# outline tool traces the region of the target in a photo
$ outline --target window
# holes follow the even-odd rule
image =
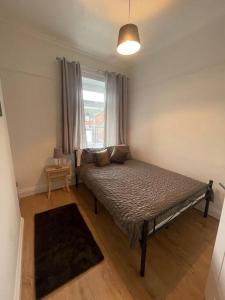
[[[105,82],[103,81],[93,79],[85,77],[82,77],[83,91],[84,108],[85,114],[85,125],[87,141],[87,147],[96,148],[104,146],[104,140],[105,108]]]

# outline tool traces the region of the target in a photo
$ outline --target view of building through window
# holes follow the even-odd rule
[[[84,108],[85,114],[85,123],[87,142],[87,147],[96,148],[104,146],[104,130],[105,98],[105,82],[103,81],[91,79],[92,78],[82,77],[83,91]]]

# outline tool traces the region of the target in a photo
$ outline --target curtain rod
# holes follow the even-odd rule
[[[84,73],[86,70],[86,72],[90,72],[101,73],[101,74],[105,73],[105,70],[92,68],[88,66],[83,65],[84,69]],[[58,61],[62,61],[62,58],[58,57],[56,57],[57,62]],[[73,60],[72,62],[74,62]]]

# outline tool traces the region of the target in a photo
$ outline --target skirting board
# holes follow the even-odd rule
[[[18,190],[19,197],[21,198],[33,195],[47,192],[48,190],[47,184],[41,184],[43,185],[39,185],[31,187],[19,189]],[[55,182],[52,190],[62,188],[64,185],[60,182]],[[73,177],[70,183],[71,185],[75,184],[75,180]]]
[[[211,202],[209,208],[209,212],[208,214],[213,217],[219,220],[220,218],[221,213],[221,209],[218,208],[215,204],[216,203]],[[195,207],[196,209],[201,211],[204,212],[204,205],[205,205],[204,201]]]
[[[15,287],[14,296],[14,300],[20,300],[21,298],[21,285],[22,267],[22,258],[23,242],[24,224],[24,220],[21,216],[20,226],[19,241],[18,248],[17,263],[16,272]]]

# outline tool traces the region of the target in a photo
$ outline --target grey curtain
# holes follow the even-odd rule
[[[64,154],[68,154],[72,153],[74,149],[80,149],[86,147],[85,118],[84,113],[84,105],[82,93],[82,77],[80,64],[77,62],[68,62],[64,57],[61,61],[62,87],[62,149]]]
[[[127,111],[128,89],[128,79],[125,75],[117,74],[113,72],[105,72],[106,84],[106,93],[105,116],[105,142],[106,146],[110,146],[118,144],[126,144],[127,140]]]

